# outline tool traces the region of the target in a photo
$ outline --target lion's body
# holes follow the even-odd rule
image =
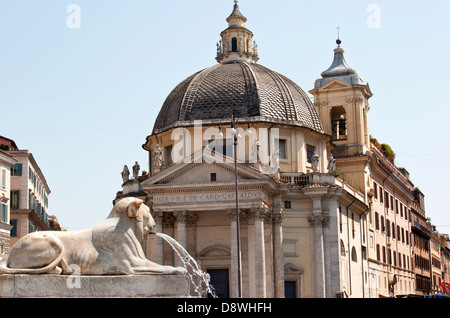
[[[26,235],[15,244],[7,256],[0,261],[0,273],[21,274],[37,274],[50,273],[71,274],[73,270],[70,265],[77,265],[81,275],[114,275],[121,274],[126,275],[151,273],[156,274],[184,274],[186,269],[158,265],[146,259],[141,245],[145,237],[155,224],[148,207],[143,204],[140,200],[128,198],[118,202],[107,219],[94,227],[79,231],[55,232],[37,232]]]

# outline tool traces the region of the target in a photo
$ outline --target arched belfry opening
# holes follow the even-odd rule
[[[332,107],[331,112],[332,136],[333,140],[347,140],[347,115],[344,107],[342,106]]]

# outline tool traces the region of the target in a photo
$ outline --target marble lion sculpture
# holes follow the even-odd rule
[[[159,265],[146,259],[142,246],[143,241],[153,228],[155,224],[148,207],[140,200],[133,198],[126,198],[119,201],[113,208],[107,219],[94,227],[79,231],[55,232],[51,231],[31,233],[20,239],[0,261],[0,274],[56,274],[69,275],[73,273],[72,263],[79,266],[80,275],[127,275],[152,274],[183,275],[188,272],[183,268]]]

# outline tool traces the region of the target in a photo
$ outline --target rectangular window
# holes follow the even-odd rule
[[[30,222],[28,224],[28,233],[32,233],[35,232],[36,228],[34,224]]]
[[[11,232],[10,230],[10,235],[11,237],[15,237],[19,236],[17,234],[17,219],[11,219],[10,223],[12,227]]]
[[[2,204],[1,207],[1,216],[0,221],[6,223],[7,223],[8,219],[8,206],[4,204]]]
[[[354,239],[355,237],[355,232],[356,234],[355,227],[354,214],[353,212],[351,216],[352,222],[352,235]]]
[[[10,194],[11,198],[10,205],[11,209],[19,209],[19,191],[17,190],[15,191],[11,191]]]
[[[213,140],[209,141],[209,148],[214,151],[222,154],[228,157],[233,157],[233,141],[230,139],[225,139],[227,140],[221,139],[215,139],[217,140]]]
[[[217,177],[216,173],[211,173],[211,182],[216,182],[217,181]]]
[[[165,163],[166,165],[170,165],[173,164],[172,157],[172,152],[173,146],[171,145],[166,147],[165,148],[165,155],[164,153],[165,159]]]
[[[375,213],[375,226],[376,230],[379,230],[379,215],[376,211]]]
[[[374,182],[373,181],[373,186],[375,199],[378,199],[378,187],[376,183]]]
[[[389,208],[389,195],[387,191],[385,193],[385,200],[386,208]]]
[[[308,163],[312,163],[312,158],[315,152],[316,147],[309,145],[307,145],[307,161]]]
[[[7,171],[6,169],[2,169],[1,172],[1,187],[2,189],[6,189],[7,185]]]
[[[22,176],[22,164],[17,164],[12,166],[11,167],[11,176]]]
[[[291,209],[291,201],[284,201],[284,208],[287,209]]]
[[[287,159],[286,144],[287,144],[286,140],[282,139],[277,139],[276,142],[277,142],[276,147],[280,152],[279,153],[279,159]]]

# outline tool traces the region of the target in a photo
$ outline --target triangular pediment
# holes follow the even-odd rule
[[[327,83],[319,88],[309,91],[312,95],[317,94],[317,92],[320,92],[332,90],[347,90],[357,88],[363,91],[366,96],[367,100],[368,99],[373,96],[373,94],[370,89],[370,87],[368,83],[362,84],[353,84],[353,85],[335,78],[331,80]]]
[[[228,183],[235,180],[235,166],[233,160],[220,154],[202,153],[198,152],[190,157],[181,162],[172,165],[162,170],[161,171],[142,183],[143,187],[154,185],[163,185],[203,184],[211,183],[213,177],[216,183]],[[237,175],[238,181],[247,180],[266,180],[268,177],[254,168],[243,163],[238,162],[237,167]]]
[[[341,81],[337,79],[334,79],[332,80],[320,88],[319,90],[326,90],[339,89],[343,89],[350,88],[353,86],[345,82]]]
[[[289,263],[284,266],[284,272],[288,274],[303,274],[304,272],[305,271],[301,269],[294,265],[290,263]]]

